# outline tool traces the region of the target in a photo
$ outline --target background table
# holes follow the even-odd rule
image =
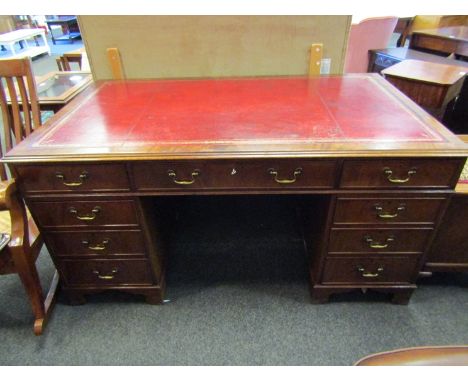
[[[78,71],[62,72],[58,71],[49,73],[46,75],[36,79],[36,83],[38,94],[39,103],[41,110],[50,110],[57,112],[85,89],[92,81],[92,76],[90,72],[82,71]]]
[[[454,27],[448,27],[433,29],[414,31],[411,38],[409,46],[412,49],[422,50],[430,52],[449,55],[453,54],[464,57],[468,59],[468,26],[456,26]]]
[[[73,39],[81,38],[81,34],[79,28],[76,16],[59,16],[55,18],[46,19],[47,24],[50,32],[53,44],[55,45],[57,41],[67,41],[73,44]],[[56,25],[61,26],[63,31],[64,35],[59,37],[54,37],[53,30],[52,26]]]
[[[369,50],[369,63],[368,72],[374,72],[379,73],[384,69],[405,60],[409,59],[430,62],[449,65],[456,65],[468,68],[468,62],[461,60],[457,60],[438,55],[428,53],[405,47],[396,47],[398,48],[393,48]]]
[[[459,94],[468,71],[466,68],[454,65],[447,65],[436,63],[414,60],[405,60],[382,71],[383,76],[417,103],[439,119],[443,117],[447,104]]]
[[[393,48],[374,50],[369,50],[369,66],[368,71],[379,73],[384,69],[403,61],[409,59],[448,65],[456,65],[468,69],[468,62],[461,60],[457,60],[404,47]],[[445,114],[442,121],[449,129],[458,134],[468,134],[468,81],[465,80],[459,95],[455,100],[447,105]]]
[[[42,111],[51,110],[49,111],[57,112],[89,86],[92,82],[92,76],[90,72],[82,71],[70,71],[64,72],[59,71],[55,72],[51,72],[35,79],[38,96],[39,106]]]
[[[17,30],[0,35],[0,45],[4,46],[8,46],[13,55],[7,58],[33,57],[44,53],[51,54],[50,47],[45,36],[45,29],[37,28],[35,29],[23,29]],[[42,38],[43,45],[38,45],[33,47],[29,47],[28,40],[39,36]],[[19,51],[15,49],[15,43],[20,42],[26,46],[24,50]]]

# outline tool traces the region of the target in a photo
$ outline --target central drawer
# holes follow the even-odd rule
[[[134,163],[132,167],[134,182],[137,190],[173,190],[196,189],[243,189],[247,188],[282,189],[333,188],[336,174],[336,160],[319,160],[287,159],[269,160],[235,161],[226,160],[178,162],[152,162]]]
[[[331,228],[330,239],[328,251],[330,254],[351,253],[420,253],[424,252],[428,240],[433,231],[433,228],[415,228],[389,229],[385,228],[381,229],[366,228],[362,229],[353,229]]]
[[[39,226],[46,228],[53,227],[77,227],[100,226],[118,226],[122,225],[133,226],[138,226],[138,219],[134,200],[114,200],[110,201],[96,200],[71,200],[67,201],[40,202],[36,201],[31,203],[31,210]]]

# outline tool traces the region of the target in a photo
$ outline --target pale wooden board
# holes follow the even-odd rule
[[[308,75],[309,66],[310,46],[314,43],[323,43],[323,58],[331,58],[331,74],[338,74],[342,72],[351,16],[79,16],[79,22],[93,74],[95,79],[112,79],[112,72],[106,54],[107,48],[117,48],[120,53],[124,73],[127,79],[144,78],[219,77],[228,76]]]

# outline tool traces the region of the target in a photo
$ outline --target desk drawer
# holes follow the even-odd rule
[[[24,191],[28,193],[51,192],[72,192],[95,191],[128,191],[130,188],[125,165],[121,164],[88,164],[85,163],[77,165],[72,164],[66,165],[16,166]]]
[[[349,160],[344,163],[340,186],[342,188],[418,188],[451,188],[455,186],[459,174],[464,160],[462,159],[382,159],[374,160],[371,159],[367,160]]]
[[[152,285],[153,281],[151,269],[149,261],[142,259],[136,260],[132,259],[106,260],[101,259],[97,260],[64,260],[59,262],[65,284],[69,286],[87,285],[97,287],[121,285]]]
[[[355,257],[349,257],[345,258],[327,258],[325,266],[322,281],[323,284],[373,284],[388,283],[393,284],[410,283],[414,275],[417,264],[417,258],[407,257],[381,257],[377,258]]]
[[[403,252],[420,253],[424,252],[428,239],[432,232],[432,228],[427,228],[383,229],[373,229],[369,228],[359,229],[350,229],[332,228],[330,238],[328,252],[336,254],[347,253],[401,253]]]
[[[128,230],[118,231],[105,230],[101,231],[68,231],[48,232],[45,236],[45,240],[51,253],[59,257],[80,256],[100,256],[131,255],[144,257],[145,253],[145,248],[144,239],[141,231],[137,230]]]
[[[134,200],[125,200],[103,201],[102,200],[88,201],[72,200],[74,201],[31,202],[31,209],[35,218],[40,226],[45,228],[52,227],[77,227],[100,226],[117,226],[121,225],[138,226],[138,219]]]
[[[136,188],[140,190],[174,189],[180,190],[189,189],[213,189],[276,188],[280,189],[287,188],[332,188],[334,184],[336,171],[336,162],[332,160],[298,160],[282,159],[280,160],[239,161],[202,161],[180,162],[153,162],[137,163],[133,165],[133,172]]]
[[[341,197],[337,199],[334,217],[334,224],[363,224],[381,224],[404,223],[433,224],[437,218],[439,211],[445,201],[445,198],[365,198],[353,198]]]

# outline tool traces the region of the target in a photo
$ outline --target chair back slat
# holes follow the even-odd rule
[[[61,57],[61,58],[63,62],[64,70],[67,71],[71,71],[70,61],[68,59],[65,55]]]
[[[56,63],[59,71],[65,71],[65,70],[62,63],[61,57],[57,57],[56,59]]]
[[[65,54],[57,58],[56,59],[57,66],[60,72],[61,71],[70,71],[72,70],[71,63],[77,63],[79,67],[80,71],[82,67],[82,58],[80,54],[80,56],[76,56],[76,54],[70,55],[69,55],[65,53]]]
[[[26,89],[23,77],[16,77],[17,82],[20,94],[21,102],[23,113],[24,121],[23,128],[21,132],[21,136],[24,137],[28,136],[31,132],[32,128],[31,117],[31,111],[29,103],[28,95]]]
[[[68,61],[64,56],[61,56],[56,59],[56,60],[59,71],[71,71],[70,65]]]
[[[13,121],[13,131],[15,139],[15,143],[21,141],[22,133],[22,121],[16,88],[14,84],[13,78],[7,76],[6,81],[8,90],[10,97],[9,96],[11,106]]]
[[[7,176],[6,169],[4,165],[1,165],[0,168],[0,181],[4,181],[7,180]],[[0,147],[0,157],[3,157],[3,154],[1,144]]]
[[[2,117],[4,130],[5,146],[6,151],[9,151],[12,147],[12,142],[11,131],[12,125],[11,114],[8,109],[7,99],[3,83],[4,82],[0,81],[0,104],[2,112]]]
[[[39,102],[36,85],[35,81],[32,74],[32,70],[31,65],[29,60],[29,68],[30,76],[26,76],[26,80],[28,89],[29,103],[31,107],[33,124],[32,125],[32,130],[38,128],[41,124],[41,118],[40,111]]]

